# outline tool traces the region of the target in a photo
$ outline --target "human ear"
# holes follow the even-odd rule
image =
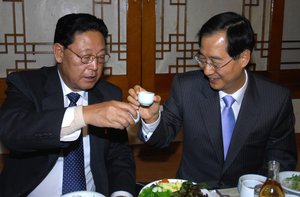
[[[247,49],[245,50],[240,54],[240,58],[239,59],[241,62],[242,67],[243,67],[245,68],[248,64],[250,62],[251,54],[250,50]]]
[[[64,55],[63,50],[64,52],[64,48],[61,44],[57,43],[54,43],[53,46],[53,51],[55,59],[57,63],[61,63]]]

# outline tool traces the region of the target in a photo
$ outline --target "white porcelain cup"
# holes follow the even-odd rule
[[[155,94],[152,92],[146,91],[143,91],[139,92],[138,96],[138,100],[141,105],[144,106],[149,106],[153,103],[154,97]]]
[[[255,186],[261,184],[261,182],[256,180],[244,180],[242,183],[241,187],[240,196],[241,197],[254,197],[254,190]]]

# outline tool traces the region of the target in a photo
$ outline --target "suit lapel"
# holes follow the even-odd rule
[[[228,152],[227,157],[224,168],[223,169],[223,173],[229,167],[236,157],[241,150],[247,139],[253,128],[248,125],[254,125],[256,124],[258,115],[257,116],[258,110],[258,95],[256,90],[256,86],[254,78],[251,74],[248,73],[249,79],[248,87],[247,87],[242,103],[236,123],[231,142]]]
[[[57,66],[50,68],[46,75],[47,78],[46,79],[44,89],[44,97],[42,101],[43,110],[44,109],[51,109],[60,108],[65,105],[64,104],[63,94],[59,77],[58,75]]]
[[[97,157],[95,155],[95,153],[99,154],[98,153],[100,149],[99,144],[97,141],[99,140],[98,137],[94,137],[96,136],[100,136],[104,138],[105,133],[106,129],[105,128],[101,129],[100,128],[89,125],[88,126],[88,131],[90,138],[90,144],[91,154],[91,158]],[[89,105],[92,104],[100,103],[104,101],[104,97],[102,93],[101,94],[101,89],[97,84],[94,88],[88,91],[88,101]],[[91,160],[92,161],[94,159],[91,159]]]
[[[204,121],[205,128],[208,133],[210,140],[213,146],[214,151],[216,154],[219,161],[219,162],[223,163],[224,159],[223,158],[223,152],[222,137],[221,132],[220,105],[219,96],[218,92],[213,90],[209,88],[205,89],[204,88],[202,92],[204,100],[201,99],[200,105],[202,110],[200,110]]]
[[[92,90],[88,91],[88,103],[91,104],[99,103],[104,101],[104,97],[102,93],[101,94],[101,89],[96,85]]]

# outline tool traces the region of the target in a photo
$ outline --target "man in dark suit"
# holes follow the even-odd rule
[[[35,197],[47,196],[58,197],[65,193],[80,190],[95,191],[107,196],[128,196],[132,197],[135,193],[135,166],[132,153],[127,143],[127,133],[125,128],[135,123],[129,113],[136,117],[136,111],[130,104],[122,102],[122,93],[119,88],[100,79],[104,65],[109,57],[106,51],[106,39],[108,35],[107,27],[102,20],[88,14],[69,14],[59,19],[56,26],[53,49],[57,65],[52,67],[46,67],[36,70],[12,73],[7,78],[7,97],[1,108],[0,119],[1,130],[0,139],[11,152],[5,160],[3,172],[0,176],[0,197],[26,196]],[[83,143],[83,149],[81,157],[83,178],[82,188],[65,189],[65,170],[80,162],[76,160],[71,166],[65,167],[66,158]],[[71,92],[78,100],[73,103],[72,99],[68,97]],[[71,181],[79,176],[79,170],[75,176]],[[67,186],[75,186],[74,181]]]
[[[267,161],[276,159],[281,165],[281,170],[294,170],[297,162],[297,152],[295,142],[294,126],[295,122],[292,103],[289,90],[254,74],[246,70],[254,44],[254,34],[249,21],[243,16],[230,12],[215,15],[205,23],[198,33],[200,50],[195,57],[201,69],[176,75],[174,79],[169,97],[163,106],[163,111],[159,112],[160,96],[156,95],[153,104],[149,107],[140,106],[136,96],[144,89],[137,85],[129,91],[128,101],[135,105],[139,111],[143,121],[139,134],[140,139],[150,145],[158,147],[167,147],[183,127],[183,152],[179,168],[176,177],[196,182],[206,182],[212,188],[224,188],[237,186],[239,177],[244,174],[253,173],[267,175]],[[223,113],[225,108],[229,109],[234,128],[225,129],[225,125],[228,121],[222,121]],[[223,97],[228,96],[233,100],[232,106],[228,108]]]

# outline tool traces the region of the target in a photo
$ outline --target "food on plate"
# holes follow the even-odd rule
[[[208,195],[202,193],[201,189],[203,189],[202,184],[195,184],[189,181],[188,182],[184,182],[179,190],[175,192],[173,192],[172,196],[175,197],[208,197]]]
[[[284,185],[289,188],[295,190],[300,191],[300,175],[293,175],[290,177],[288,177],[284,179]]]
[[[208,195],[203,193],[201,190],[202,189],[207,185],[205,184],[197,184],[190,181],[184,181],[180,180],[171,182],[167,179],[163,179],[153,184],[149,187],[144,188],[140,194],[139,193],[139,197],[208,197]]]
[[[143,190],[139,195],[139,197],[170,197],[172,193],[170,190],[164,190],[160,187],[154,186],[153,187],[149,187],[144,189]]]

